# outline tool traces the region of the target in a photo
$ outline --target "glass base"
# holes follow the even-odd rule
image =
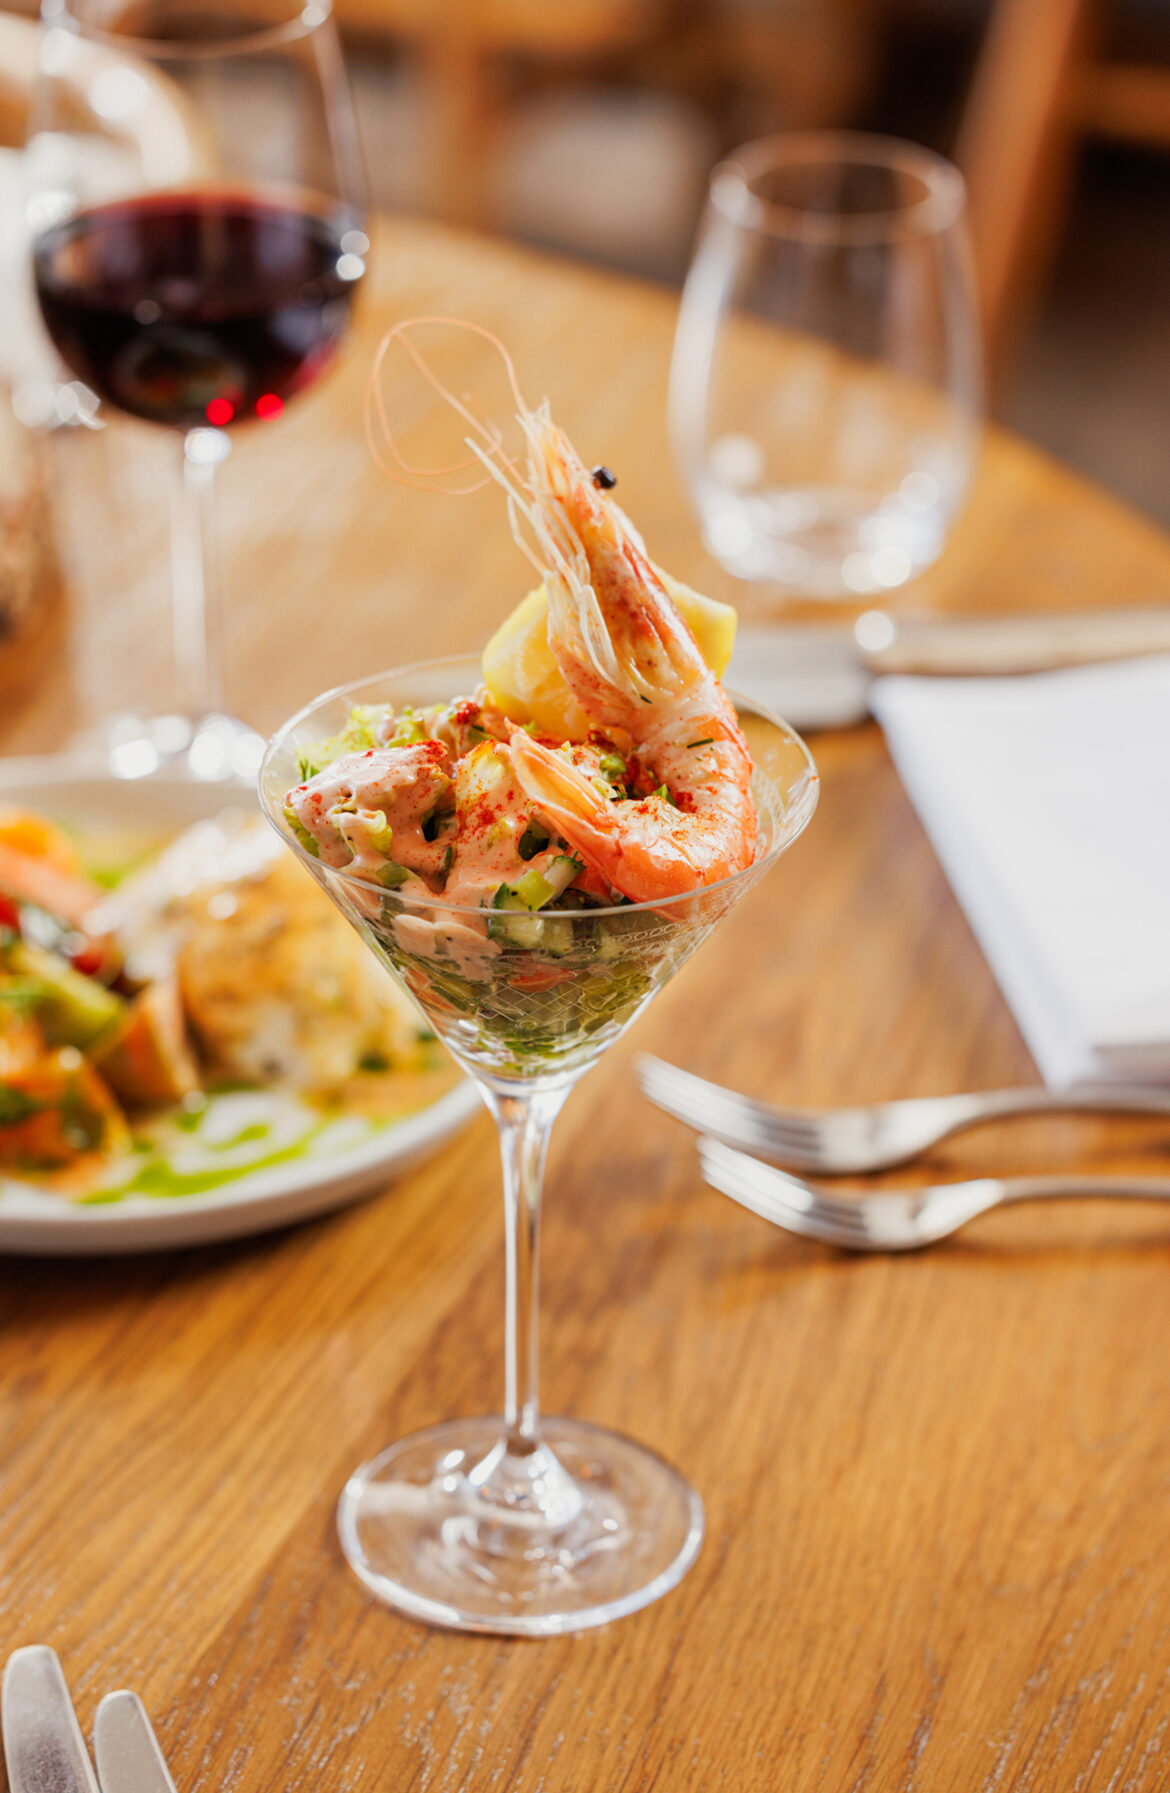
[[[779,586],[790,597],[849,603],[881,596],[917,577],[938,559],[945,542],[950,515],[935,507],[914,512],[892,496],[880,500],[876,493],[827,487],[761,492],[748,496],[710,486],[702,495],[700,507],[704,545],[728,572],[739,579]],[[926,474],[909,476],[928,480],[937,492],[937,483]]]
[[[338,1528],[344,1553],[354,1571],[379,1598],[413,1617],[451,1629],[542,1637],[601,1625],[652,1603],[679,1582],[699,1553],[704,1515],[699,1495],[658,1454],[616,1433],[577,1420],[542,1420],[542,1444],[527,1456],[504,1452],[502,1419],[486,1417],[448,1421],[413,1434],[354,1472],[339,1501]]]
[[[179,713],[151,715],[134,712],[111,716],[71,739],[71,747],[104,753],[115,776],[129,780],[148,777],[160,771],[184,773],[201,782],[236,781],[254,782],[264,748],[263,739],[247,724],[221,713],[207,713],[195,719]]]

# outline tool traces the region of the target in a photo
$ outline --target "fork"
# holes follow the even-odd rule
[[[904,1162],[940,1140],[970,1126],[1009,1116],[1055,1112],[1113,1112],[1170,1116],[1170,1091],[1123,1085],[1096,1085],[1052,1092],[1036,1087],[900,1100],[868,1106],[827,1110],[778,1108],[734,1092],[644,1053],[634,1062],[643,1093],[658,1106],[697,1130],[791,1168],[825,1175],[867,1172]]]
[[[706,1181],[757,1215],[795,1233],[852,1251],[907,1251],[931,1244],[957,1231],[970,1220],[1001,1205],[1040,1199],[1103,1197],[1170,1201],[1170,1178],[1129,1178],[1090,1176],[1042,1176],[1007,1179],[987,1178],[922,1188],[911,1192],[884,1191],[851,1198],[838,1197],[710,1137],[701,1137],[698,1145]]]

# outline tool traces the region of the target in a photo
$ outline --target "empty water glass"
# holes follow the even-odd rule
[[[713,171],[707,211],[682,299],[671,378],[671,428],[676,457],[698,510],[708,550],[735,576],[777,584],[795,596],[854,599],[898,588],[936,560],[968,487],[977,450],[980,382],[978,331],[962,176],[946,160],[916,146],[880,137],[833,131],[778,136],[745,147]]]

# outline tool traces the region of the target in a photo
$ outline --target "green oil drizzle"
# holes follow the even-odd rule
[[[324,1123],[307,1132],[289,1145],[240,1165],[206,1169],[185,1173],[179,1172],[162,1156],[142,1166],[132,1179],[116,1188],[95,1191],[79,1198],[78,1205],[103,1205],[137,1195],[159,1198],[174,1198],[206,1193],[254,1173],[293,1162],[305,1156],[309,1147],[323,1130]],[[226,1149],[247,1139],[262,1136],[270,1131],[265,1125],[258,1128],[246,1128],[235,1140],[227,1142],[217,1149]]]
[[[268,1123],[258,1122],[245,1127],[231,1138],[217,1143],[211,1149],[222,1152],[238,1148],[243,1145],[260,1141],[269,1138],[273,1129]]]

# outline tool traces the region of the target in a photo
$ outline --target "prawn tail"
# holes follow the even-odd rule
[[[606,799],[586,776],[559,753],[534,740],[521,729],[511,730],[510,752],[514,771],[527,796],[554,820],[560,814],[597,826],[608,818],[609,805]]]
[[[615,836],[611,805],[586,775],[557,752],[533,740],[521,730],[512,731],[510,750],[514,772],[526,795],[565,841],[582,855],[587,864],[611,884],[610,872],[620,857],[620,845]]]

